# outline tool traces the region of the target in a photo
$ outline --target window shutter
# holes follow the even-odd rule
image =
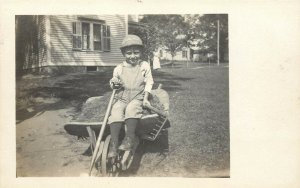
[[[74,22],[72,23],[73,37],[73,49],[82,49],[82,39],[81,30],[82,32],[81,26],[81,22]]]
[[[104,25],[103,26],[103,51],[110,51],[110,37],[111,35],[110,30],[110,26]]]

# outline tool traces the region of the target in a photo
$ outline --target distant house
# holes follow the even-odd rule
[[[176,51],[174,56],[172,57],[171,53],[168,48],[169,47],[163,46],[161,46],[158,50],[160,54],[160,58],[163,60],[169,60],[182,61],[186,61],[190,59],[190,50],[187,46],[183,46],[179,47],[177,51]],[[177,41],[178,40],[182,40],[186,39],[187,36],[184,34],[180,34],[176,36]]]
[[[173,59],[175,61],[185,61],[190,60],[190,49],[186,47],[184,47],[180,50],[176,52],[175,56],[172,59],[172,56],[170,52],[169,52],[167,48],[161,47],[159,48],[158,49],[159,55],[161,60],[171,60]]]
[[[189,40],[186,47],[183,47],[178,50],[173,57],[166,47],[163,47],[159,48],[160,54],[161,59],[166,60],[185,61],[189,61],[204,62],[208,60],[207,53],[206,49],[205,51],[205,46],[200,45],[203,41],[199,39],[191,39],[193,40]],[[181,35],[179,39],[185,37],[185,35]]]
[[[197,39],[192,39],[188,41],[189,47],[190,49],[191,61],[198,62],[207,62],[208,60],[209,54],[207,50],[210,47],[206,46],[202,45],[202,44],[204,41],[205,40]]]
[[[204,45],[204,40],[202,39],[191,39],[188,41],[188,45],[187,47],[183,47],[179,50],[178,50],[173,58],[171,54],[166,47],[161,47],[157,50],[160,52],[160,58],[163,60],[172,60],[172,59],[176,61],[185,61],[202,62],[200,63],[207,62],[216,62],[217,58],[217,56],[216,52],[209,50],[209,46]],[[228,48],[224,48],[223,50],[223,54],[220,55],[222,56],[223,55],[223,62],[227,62],[229,61],[228,54]]]
[[[123,57],[120,51],[121,42],[128,32],[128,20],[127,15],[34,15],[30,16],[16,16],[16,63],[23,66],[18,69],[36,70],[49,72],[57,70],[70,71],[93,71],[100,70],[105,66],[114,66],[122,61]]]

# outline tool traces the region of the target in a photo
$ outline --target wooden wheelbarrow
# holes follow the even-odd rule
[[[146,106],[147,109],[153,113],[145,115],[140,119],[137,129],[137,134],[134,146],[132,150],[128,151],[118,151],[118,156],[115,158],[108,158],[109,147],[111,138],[107,124],[107,120],[110,114],[111,108],[116,90],[113,90],[112,94],[110,98],[103,122],[70,122],[65,125],[65,129],[69,134],[78,136],[78,132],[84,137],[89,137],[91,149],[92,149],[92,159],[90,164],[89,175],[91,176],[94,169],[101,173],[102,176],[118,176],[119,172],[127,170],[131,166],[136,149],[139,144],[141,140],[155,141],[161,135],[167,135],[167,130],[170,126],[167,113],[152,106]],[[163,103],[164,109],[169,110],[169,97],[166,91],[162,90],[160,85],[157,90],[153,90],[153,94],[158,96],[159,100]]]

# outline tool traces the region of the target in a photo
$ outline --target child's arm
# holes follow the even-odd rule
[[[143,70],[145,71],[144,75],[145,79],[145,92],[151,93],[152,87],[154,83],[151,71],[151,67],[150,67],[149,63],[145,62],[143,64]]]
[[[145,93],[143,101],[143,106],[146,106],[151,105],[148,99],[149,95],[149,92],[145,91]]]
[[[153,79],[151,71],[151,68],[149,64],[145,62],[143,65],[144,65],[145,75],[144,73],[145,79],[145,93],[143,102],[143,106],[148,105],[150,105],[150,103],[148,99],[149,97],[149,93],[151,93],[152,87],[154,82]]]
[[[113,72],[113,76],[109,83],[110,83],[110,87],[113,89],[117,89],[121,87],[122,87],[122,83],[120,79],[121,72],[121,68],[122,67],[119,66],[115,67],[115,68]]]

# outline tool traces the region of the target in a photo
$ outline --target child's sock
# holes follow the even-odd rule
[[[125,120],[125,123],[127,127],[126,136],[132,139],[132,141],[135,137],[135,131],[138,121],[138,119],[132,118]]]
[[[111,139],[113,143],[114,141],[117,145],[118,143],[120,130],[122,126],[122,122],[113,122],[115,123],[111,123],[109,127],[110,127]]]

